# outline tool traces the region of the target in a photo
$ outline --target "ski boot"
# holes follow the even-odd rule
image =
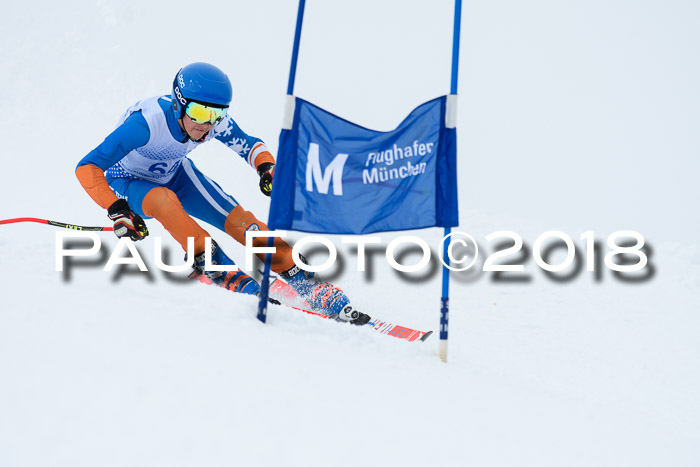
[[[193,272],[189,278],[195,278],[200,275],[204,275],[217,285],[235,292],[259,296],[260,288],[257,282],[251,277],[239,269],[232,271],[205,271],[205,251],[194,257]],[[216,242],[212,238],[211,265],[231,265],[235,267],[235,263],[223,252]]]
[[[335,318],[336,320],[341,321],[348,322],[352,324],[359,325],[363,325],[368,323],[371,319],[369,315],[360,312],[356,310],[348,303],[340,312]]]
[[[305,300],[310,304],[312,311],[323,314],[340,321],[358,325],[363,325],[369,322],[370,316],[354,309],[348,298],[341,289],[327,282],[321,282],[316,279],[314,272],[304,271],[296,265],[285,272],[280,273],[280,276]],[[302,261],[306,262],[305,258],[302,257]]]

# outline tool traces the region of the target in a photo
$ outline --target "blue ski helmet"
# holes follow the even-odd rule
[[[218,107],[228,107],[232,98],[232,87],[229,79],[223,71],[213,65],[201,62],[197,62],[188,65],[178,71],[173,82],[172,97],[173,107],[177,118],[182,118],[189,102],[193,101]]]

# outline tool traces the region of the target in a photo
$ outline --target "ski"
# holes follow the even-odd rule
[[[295,292],[296,291],[283,281],[273,277],[270,284],[269,291],[270,298],[277,301],[284,306],[299,311],[326,319],[330,316],[319,313],[310,310],[309,304]],[[374,317],[364,326],[371,326],[372,329],[382,334],[409,341],[409,342],[420,341],[425,341],[432,335],[433,331],[421,331],[392,323]],[[212,281],[204,275],[197,275],[198,280],[204,284],[213,285]]]
[[[269,290],[270,297],[279,301],[286,306],[297,309],[306,313],[328,319],[328,315],[324,315],[310,310],[308,303],[298,296],[295,290],[287,284],[275,277],[271,282]],[[424,341],[430,337],[433,331],[421,331],[402,326],[374,317],[364,326],[370,326],[379,333],[406,340],[410,342],[417,341]]]

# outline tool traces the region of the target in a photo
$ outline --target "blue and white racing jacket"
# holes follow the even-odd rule
[[[146,180],[161,185],[167,184],[172,178],[181,165],[184,158],[199,145],[212,139],[216,139],[224,143],[243,158],[255,169],[263,161],[272,161],[272,157],[263,141],[242,131],[230,115],[226,115],[223,120],[213,127],[201,142],[195,142],[189,139],[180,127],[175,116],[170,96],[157,96],[137,102],[122,115],[117,127],[102,143],[79,162],[78,167],[88,164],[94,165],[105,171],[106,179],[125,178]]]

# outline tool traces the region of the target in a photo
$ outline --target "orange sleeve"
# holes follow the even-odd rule
[[[264,151],[259,153],[256,157],[254,162],[255,164],[256,169],[263,163],[269,162],[275,164],[275,160],[271,153],[268,151]]]
[[[107,210],[118,198],[110,188],[104,175],[104,171],[98,167],[92,164],[88,164],[80,166],[76,170],[76,175],[80,183],[85,190],[96,203]]]

